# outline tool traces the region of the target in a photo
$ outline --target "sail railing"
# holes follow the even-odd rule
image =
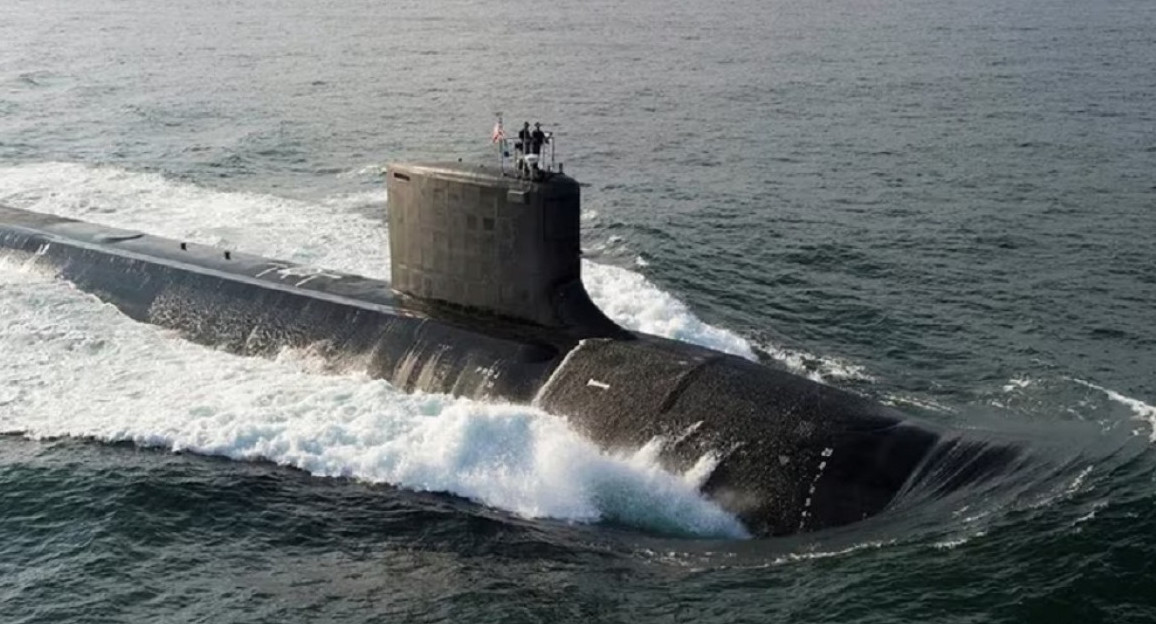
[[[554,172],[556,163],[556,138],[553,132],[545,132],[545,138],[537,153],[533,153],[528,140],[506,136],[500,124],[496,127],[494,143],[498,146],[499,166],[503,175],[513,174],[518,177],[529,177]],[[513,172],[507,166],[507,158],[513,161]]]
[[[492,140],[498,146],[498,167],[504,175],[511,172],[506,170],[506,158],[513,158],[513,173],[520,177],[526,176],[535,177],[545,173],[553,173],[555,162],[555,140],[553,131],[544,133],[544,138],[535,153],[531,147],[532,139],[516,135],[512,136],[506,134],[502,121],[502,113],[498,112]],[[517,134],[525,133],[529,128],[524,126]],[[563,171],[560,164],[558,172]]]

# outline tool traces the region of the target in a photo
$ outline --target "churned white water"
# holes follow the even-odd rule
[[[1138,399],[1130,397],[1111,389],[1080,379],[1072,379],[1074,383],[1103,393],[1108,399],[1129,409],[1137,420],[1145,422],[1150,427],[1149,438],[1151,442],[1156,443],[1156,407]]]
[[[565,421],[528,406],[485,403],[441,395],[403,393],[383,381],[358,376],[321,374],[308,354],[285,351],[275,361],[238,357],[180,340],[171,332],[136,322],[21,259],[10,256],[0,260],[0,362],[0,432],[39,437],[77,436],[250,460],[264,459],[322,476],[347,477],[425,491],[448,492],[527,517],[546,517],[583,522],[607,520],[647,529],[705,535],[744,536],[740,523],[698,494],[697,487],[710,468],[709,456],[684,475],[665,473],[656,461],[655,443],[643,449],[615,451],[597,448],[569,428]],[[348,212],[343,198],[315,204],[262,195],[220,192],[117,169],[50,163],[0,169],[0,201],[21,207],[192,240],[379,277],[389,273],[383,222]],[[738,336],[702,323],[675,299],[628,271],[587,265],[593,293],[622,324],[750,355],[750,347]]]

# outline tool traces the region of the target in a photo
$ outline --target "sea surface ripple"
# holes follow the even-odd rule
[[[16,256],[0,257],[0,622],[767,622],[1156,622],[1156,454],[1156,21],[1156,4],[1143,0],[950,3],[943,0],[660,2],[517,3],[489,0],[303,1],[6,0],[0,19],[0,203],[385,278],[389,268],[382,170],[390,160],[494,158],[488,135],[495,111],[552,128],[565,169],[583,182],[584,281],[600,307],[631,328],[722,349],[880,400],[929,420],[1023,447],[1018,470],[947,496],[912,489],[879,517],[837,530],[771,540],[749,540],[736,521],[696,493],[702,470],[672,475],[657,466],[654,449],[598,450],[555,416],[530,408],[403,392],[357,371],[331,371],[305,349],[266,360],[235,357],[135,322]]]

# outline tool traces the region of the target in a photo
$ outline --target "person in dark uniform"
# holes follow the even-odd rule
[[[518,139],[515,145],[515,159],[518,172],[525,170],[526,165],[521,156],[530,153],[530,148],[532,140],[532,133],[530,129],[530,122],[526,121],[521,129],[518,133]]]
[[[540,155],[543,146],[548,141],[548,137],[541,129],[541,123],[536,121],[534,131],[531,133],[530,146],[529,152],[536,155]]]

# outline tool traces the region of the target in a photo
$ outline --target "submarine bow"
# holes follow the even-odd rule
[[[945,435],[939,430],[862,397],[711,349],[623,330],[592,303],[581,283],[579,240],[580,186],[560,172],[521,178],[489,167],[434,163],[390,166],[387,173],[392,275],[388,282],[7,207],[0,207],[0,247],[28,258],[135,319],[172,329],[187,339],[245,355],[271,355],[286,347],[309,348],[337,366],[356,367],[401,388],[536,405],[569,419],[575,428],[606,449],[635,449],[659,439],[664,467],[683,472],[707,457],[712,467],[701,487],[704,494],[741,519],[753,535],[783,535],[848,524],[881,512],[922,473]]]

